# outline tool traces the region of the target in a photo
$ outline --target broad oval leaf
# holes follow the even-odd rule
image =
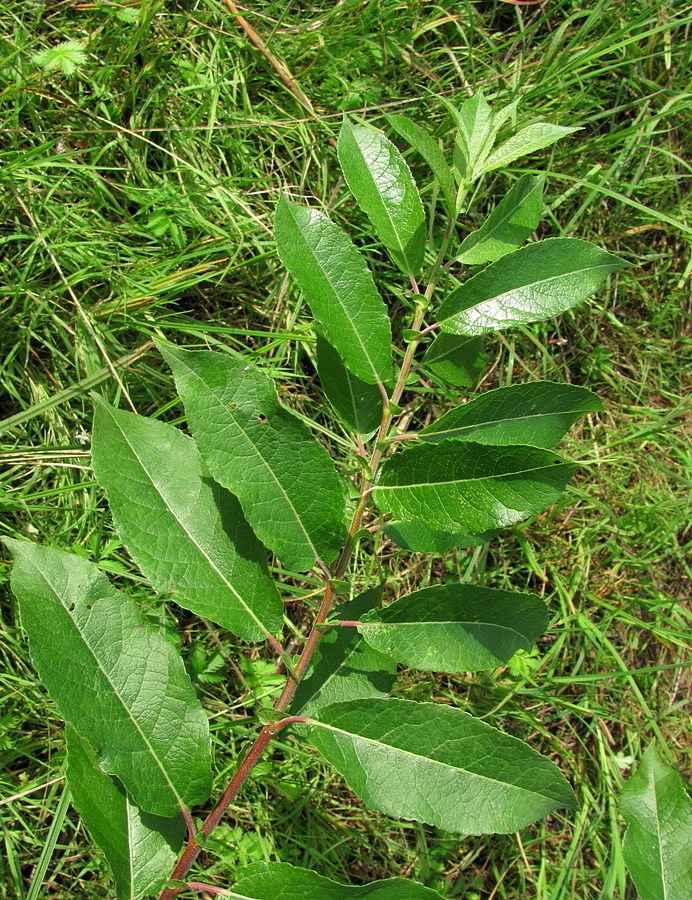
[[[201,457],[192,439],[171,425],[112,408],[100,400],[95,409],[92,454],[93,467],[97,479],[106,492],[118,533],[145,577],[160,593],[169,593],[178,604],[250,641],[278,633],[283,624],[283,607],[275,585],[268,572],[264,549],[247,523],[237,499],[203,474]]]
[[[339,355],[326,340],[318,335],[316,348],[318,373],[323,390],[337,414],[348,428],[358,434],[368,434],[378,429],[382,416],[383,399],[378,386],[364,382],[351,373],[343,363]]]
[[[450,438],[437,444],[422,444],[396,453],[381,467],[379,479],[373,493],[374,500],[380,510],[404,521],[421,520],[436,530],[455,533],[476,534],[513,524],[541,510],[558,498],[576,467],[549,451],[525,446],[501,447],[488,446]]]
[[[440,531],[432,528],[422,521],[393,521],[387,523],[383,529],[387,537],[402,549],[418,552],[441,554],[453,549],[459,549],[479,546],[491,540],[498,534],[498,530],[490,530],[480,534],[470,535]]]
[[[364,616],[358,629],[370,645],[399,663],[426,671],[453,673],[479,671],[494,668],[507,662],[518,649],[529,650],[535,641],[546,629],[548,620],[545,604],[535,595],[498,590],[467,584],[444,584],[423,589],[402,597],[386,607],[374,610]]]
[[[481,227],[467,235],[459,248],[457,260],[463,264],[474,265],[496,260],[518,247],[532,234],[540,220],[543,208],[542,194],[545,176],[524,175],[518,180],[495,208]]]
[[[443,194],[449,215],[454,217],[456,210],[456,190],[452,174],[443,152],[429,133],[409,118],[403,115],[395,114],[385,116],[388,123],[410,146],[416,150],[428,165]]]
[[[274,223],[274,234],[280,259],[301,288],[320,329],[353,374],[370,384],[389,383],[392,372],[391,349],[391,329],[385,306],[363,256],[342,230],[320,211],[296,204],[281,196],[277,205]]]
[[[562,138],[582,129],[578,127],[567,127],[546,123],[536,123],[525,127],[505,141],[484,159],[479,161],[479,165],[474,172],[474,178],[507,165],[519,158],[551,145]]]
[[[407,163],[395,145],[373,128],[353,125],[345,117],[337,143],[338,158],[346,181],[357,202],[369,218],[378,236],[395,262],[405,273],[417,276],[422,268],[425,245],[425,217],[418,191]]]
[[[442,897],[439,893],[414,881],[398,877],[374,882],[363,885],[347,885],[338,883],[311,870],[295,867],[286,863],[256,863],[242,870],[233,888],[233,896],[239,900],[294,900],[312,898],[322,900],[346,900],[364,898],[371,900],[434,900]]]
[[[342,545],[344,537],[345,490],[328,453],[300,420],[279,404],[271,378],[243,361],[210,351],[184,351],[158,341],[157,346],[172,369],[194,439],[213,477],[238,497],[246,517],[258,538],[278,556],[285,566],[301,572],[311,568],[318,558],[330,563]]]
[[[323,707],[336,702],[364,697],[383,696],[391,691],[396,675],[396,665],[390,658],[379,652],[367,643],[355,628],[334,626],[323,635],[313,656],[307,673],[297,687],[291,711],[293,715],[313,716]],[[373,589],[336,608],[333,614],[343,620],[356,620],[363,616],[380,600],[381,589]]]
[[[365,699],[334,704],[320,711],[308,740],[343,777],[357,796],[366,804],[393,817],[421,821],[459,834],[511,833],[560,807],[575,808],[574,793],[555,765],[521,741],[503,733],[460,710],[443,705],[392,699]]]
[[[615,256],[585,241],[568,238],[553,238],[528,245],[502,257],[456,288],[443,303],[438,314],[438,323],[442,331],[457,334],[474,335],[546,319],[568,310],[594,293],[608,274],[621,268],[627,264]]]
[[[164,818],[146,813],[136,807],[117,781],[100,770],[94,753],[89,744],[69,727],[66,731],[67,749],[67,777],[74,805],[95,843],[101,848],[112,870],[116,886],[115,895],[118,900],[137,900],[159,890],[172,871],[184,838],[185,828],[182,816]]]
[[[481,394],[466,404],[452,409],[418,433],[421,441],[436,442],[450,438],[470,440],[483,444],[504,445],[523,444],[547,449],[556,445],[577,418],[588,413],[601,411],[603,407],[597,396],[587,389],[574,385],[540,381],[503,387]]]
[[[474,385],[485,367],[486,355],[483,346],[483,339],[478,337],[468,337],[451,334],[441,333],[435,339],[426,352],[422,362],[437,376],[450,385],[460,387],[470,387]]]
[[[210,791],[210,753],[208,723],[179,655],[159,630],[149,623],[132,600],[115,589],[94,565],[83,558],[32,543],[4,539],[15,559],[11,585],[20,605],[21,621],[28,635],[32,660],[42,681],[66,722],[92,746],[102,771],[118,777],[139,808],[160,816],[173,817],[183,808],[206,801]]]
[[[620,810],[628,825],[623,842],[624,859],[641,900],[687,900],[692,894],[692,804],[679,773],[664,763],[652,744],[645,753],[637,770],[626,782],[621,795]]]

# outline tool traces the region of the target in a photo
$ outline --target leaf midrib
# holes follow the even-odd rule
[[[439,626],[475,626],[482,628],[494,629],[509,632],[521,638],[526,638],[526,635],[512,627],[496,623],[484,622],[479,622],[471,620],[440,620],[430,621],[426,620],[417,622],[411,621],[402,622],[390,621],[363,621],[359,623],[358,629],[370,627],[386,627],[390,628],[413,627],[422,627],[430,625]]]
[[[489,419],[465,425],[461,425],[439,430],[422,430],[419,434],[421,438],[427,437],[429,435],[437,435],[446,434],[450,432],[457,432],[492,426],[499,426],[505,423],[512,423],[525,421],[533,419],[546,418],[554,416],[574,415],[579,416],[594,411],[592,407],[581,409],[559,410],[548,412],[540,412],[522,416],[515,416],[507,418],[497,419]]]
[[[470,252],[475,249],[482,243],[488,242],[493,239],[493,235],[516,213],[518,208],[524,203],[531,198],[536,191],[542,192],[542,184],[539,182],[533,185],[530,191],[525,194],[520,201],[520,206],[509,209],[491,226],[490,220],[485,224],[489,227],[484,231],[485,225],[470,233],[462,244],[459,249],[460,256]],[[463,244],[468,240],[470,245],[464,250]]]
[[[446,481],[431,481],[392,485],[379,484],[375,485],[374,491],[387,490],[401,490],[425,487],[433,487],[445,485],[452,485],[485,481],[490,480],[498,480],[519,475],[528,475],[534,472],[547,471],[555,471],[559,470],[565,466],[573,466],[574,464],[564,460],[556,464],[545,465],[514,471],[497,474],[484,475],[473,478],[459,478]]]

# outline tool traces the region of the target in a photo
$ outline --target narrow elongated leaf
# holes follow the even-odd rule
[[[182,808],[206,801],[210,788],[210,750],[207,718],[192,687],[181,658],[159,630],[149,623],[133,601],[115,589],[94,565],[80,557],[27,542],[4,539],[15,559],[11,586],[19,601],[22,623],[28,635],[32,660],[42,681],[63,717],[93,748],[102,771],[118,777],[139,808],[161,816],[173,817]]]
[[[597,396],[587,389],[578,386],[541,381],[503,387],[478,396],[466,404],[453,409],[419,432],[420,440],[436,442],[449,438],[471,440],[481,444],[504,445],[519,444],[551,449],[558,442],[579,416],[602,410],[602,405]]]
[[[277,554],[286,566],[302,571],[311,567],[318,557],[330,562],[342,545],[344,534],[344,487],[326,450],[313,437],[306,426],[279,404],[272,380],[252,365],[210,351],[182,351],[167,344],[157,343],[160,351],[172,369],[178,391],[184,403],[191,432],[213,477],[238,497],[246,517],[258,537]]]
[[[514,832],[559,807],[575,808],[573,792],[555,765],[520,741],[502,733],[458,709],[438,704],[376,698],[337,703],[320,711],[318,727],[311,730],[308,740],[345,779],[350,788],[368,805],[394,817],[420,821],[462,834],[501,833]]]
[[[456,210],[456,190],[452,173],[443,153],[437,143],[426,130],[404,115],[386,115],[387,122],[410,146],[418,152],[428,165],[443,194],[449,215],[454,215]]]
[[[394,144],[373,128],[354,125],[344,118],[337,145],[338,158],[346,181],[357,202],[369,218],[378,236],[396,263],[406,273],[418,276],[424,260],[425,235],[424,214],[418,191],[407,163]]]
[[[457,258],[459,262],[470,265],[475,265],[498,259],[518,247],[532,234],[540,220],[543,207],[542,193],[545,177],[541,176],[524,175],[517,181],[492,212],[481,228],[470,233],[461,244]]]
[[[472,338],[451,334],[441,333],[435,339],[426,352],[422,363],[427,366],[439,377],[450,385],[460,387],[471,387],[476,383],[486,363],[486,355],[484,351],[482,338]]]
[[[274,223],[274,234],[280,259],[301,288],[320,329],[354,375],[369,383],[388,383],[391,377],[391,329],[384,302],[378,292],[364,258],[345,233],[322,212],[293,203],[282,195],[277,205]]]
[[[492,111],[481,90],[479,91],[457,108],[448,101],[441,99],[454,119],[457,126],[454,153],[454,163],[462,181],[469,180],[479,159],[492,144],[492,139],[495,134]]]
[[[478,671],[494,668],[507,662],[518,649],[529,650],[537,637],[544,632],[548,621],[545,603],[533,595],[497,590],[466,584],[444,584],[423,589],[403,597],[384,608],[373,610],[362,618],[358,630],[370,645],[399,663],[427,671],[454,673]]]
[[[74,804],[95,843],[102,849],[115,878],[117,900],[136,900],[159,890],[170,874],[183,841],[185,827],[182,817],[164,818],[145,813],[136,807],[116,780],[101,771],[91,746],[69,727],[66,731],[68,764],[67,775]]]
[[[285,863],[255,863],[242,870],[233,888],[233,896],[242,900],[304,900],[311,898],[322,900],[346,900],[364,898],[371,900],[434,900],[441,897],[437,892],[418,883],[404,878],[393,878],[362,885],[346,885],[335,882],[310,870],[295,867]]]
[[[567,127],[559,126],[548,123],[536,123],[522,129],[499,146],[485,159],[474,173],[475,179],[488,172],[504,167],[519,158],[551,145],[560,139],[582,129],[578,127]]]
[[[397,453],[383,464],[373,495],[379,509],[405,521],[421,520],[434,529],[453,533],[476,534],[515,523],[541,510],[558,498],[576,467],[549,451],[524,446],[504,448],[450,439],[435,445],[423,444]]]
[[[687,900],[692,894],[692,804],[679,773],[664,763],[652,744],[645,753],[637,770],[626,783],[621,794],[620,810],[628,824],[623,843],[624,859],[641,900]]]
[[[442,331],[458,334],[475,335],[516,325],[543,320],[566,311],[593,294],[608,274],[627,265],[615,256],[587,242],[569,238],[554,238],[528,245],[502,257],[452,291],[439,309],[438,320]]]
[[[388,538],[401,548],[415,552],[434,553],[441,554],[453,549],[474,547],[479,546],[493,539],[499,532],[495,530],[490,530],[480,534],[464,534],[444,532],[432,528],[422,521],[412,521],[408,522],[394,521],[384,526],[384,531]]]
[[[323,636],[314,655],[306,677],[299,683],[293,703],[292,714],[307,716],[314,716],[320,708],[339,701],[387,695],[395,682],[396,666],[392,660],[369,645],[355,628],[334,626]],[[379,602],[381,590],[375,589],[367,591],[336,609],[334,615],[342,620],[358,620]]]
[[[381,423],[383,398],[377,385],[369,384],[359,379],[348,370],[337,353],[326,340],[318,336],[317,343],[317,367],[321,385],[330,402],[339,416],[346,425],[357,434],[368,434],[376,430]]]
[[[237,499],[203,474],[201,457],[192,439],[168,424],[112,408],[100,401],[95,410],[92,455],[95,477],[106,491],[117,530],[144,575],[159,592],[171,594],[176,603],[248,640],[259,640],[280,630],[283,620],[282,604],[275,585],[268,573],[264,549],[247,523]]]

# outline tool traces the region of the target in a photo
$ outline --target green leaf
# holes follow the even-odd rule
[[[504,445],[520,444],[549,449],[558,442],[579,416],[603,410],[602,404],[597,396],[587,389],[573,385],[539,381],[504,387],[479,395],[467,404],[454,408],[418,433],[421,440],[434,443],[450,438],[474,441],[481,444]]]
[[[80,557],[31,543],[4,539],[15,559],[11,585],[20,605],[21,621],[28,635],[33,664],[64,720],[92,746],[102,771],[118,777],[139,808],[161,816],[174,817],[181,808],[205,802],[210,792],[210,750],[207,718],[195,694],[180,657],[159,629],[150,624],[130,598],[115,589],[93,564]]]
[[[578,127],[567,127],[559,126],[548,123],[537,123],[525,127],[508,139],[487,156],[474,171],[473,177],[477,178],[486,173],[506,166],[519,158],[551,145],[562,138],[582,129]]]
[[[309,898],[324,900],[347,900],[351,898],[369,898],[373,900],[434,900],[441,897],[439,893],[416,882],[399,877],[378,881],[363,885],[348,885],[340,884],[311,870],[295,867],[286,863],[264,862],[251,865],[241,871],[233,889],[233,896],[242,900],[295,900]]]
[[[115,409],[100,401],[95,409],[92,456],[94,473],[107,495],[118,533],[146,578],[160,593],[169,593],[178,604],[248,640],[259,640],[280,630],[283,622],[283,607],[275,585],[268,572],[264,550],[245,519],[238,501],[203,474],[201,457],[192,439],[169,424]]]
[[[389,693],[395,681],[396,667],[392,660],[366,643],[355,628],[334,626],[324,634],[314,654],[307,674],[298,685],[293,703],[292,714],[312,717],[323,707],[339,701],[385,695]],[[380,600],[381,589],[373,589],[336,608],[333,615],[342,620],[358,620]]]
[[[451,334],[441,333],[435,339],[426,352],[422,362],[437,376],[450,385],[460,387],[471,387],[476,383],[486,363],[486,355],[483,348],[483,339],[478,337],[468,337]]]
[[[32,60],[34,64],[48,72],[60,71],[67,76],[73,75],[80,66],[84,65],[87,60],[87,56],[81,43],[73,40],[68,40],[48,48],[33,55]]]
[[[546,319],[568,310],[594,293],[608,274],[624,267],[626,263],[613,255],[585,241],[568,238],[553,238],[528,245],[502,257],[456,288],[443,303],[438,314],[438,323],[444,332],[467,335],[479,335],[487,332]]]
[[[312,567],[318,558],[330,562],[342,546],[344,535],[344,486],[328,453],[300,420],[279,404],[272,379],[252,365],[211,351],[185,351],[157,341],[158,348],[172,369],[194,439],[213,477],[238,497],[246,517],[256,534],[288,567],[302,572]]]
[[[364,258],[345,233],[321,211],[296,204],[281,196],[277,205],[274,223],[274,234],[280,259],[301,288],[320,329],[353,374],[367,383],[389,383],[392,373],[391,350],[391,329],[384,302],[378,292]]]
[[[379,427],[382,416],[383,398],[377,385],[369,384],[357,378],[344,365],[339,355],[329,343],[318,335],[316,348],[317,352],[317,367],[321,385],[328,399],[342,421],[353,431],[358,434],[369,434]]]
[[[482,90],[478,92],[464,102],[459,109],[441,97],[442,101],[454,119],[457,126],[454,153],[454,164],[462,182],[468,181],[471,177],[477,161],[491,144],[494,133],[492,110],[485,100]]]
[[[678,772],[664,763],[652,744],[645,753],[637,770],[626,783],[621,794],[620,812],[628,823],[623,843],[624,859],[641,900],[688,900],[692,895],[692,803]]]
[[[387,460],[380,470],[380,477],[373,493],[374,500],[380,510],[404,521],[421,520],[434,529],[453,533],[478,534],[488,530],[513,524],[541,510],[556,500],[577,467],[548,451],[527,447],[496,447],[450,439],[434,445],[423,444],[398,452]]]
[[[464,240],[459,249],[457,260],[463,264],[474,265],[496,260],[518,247],[532,234],[540,220],[543,208],[542,193],[545,177],[539,176],[524,175],[514,185],[495,208],[482,226],[477,230],[470,233]]]
[[[114,875],[117,900],[136,900],[159,890],[172,870],[184,837],[185,828],[182,816],[164,818],[145,813],[136,807],[116,780],[100,771],[92,747],[69,727],[66,731],[67,747],[67,778],[70,785],[73,803],[94,841],[104,853]]]
[[[454,673],[479,671],[494,668],[507,662],[518,649],[528,650],[546,628],[548,620],[545,604],[533,595],[492,589],[466,584],[444,584],[423,589],[402,597],[386,607],[373,610],[364,616],[358,629],[370,645],[399,663],[427,671]]]
[[[426,130],[404,115],[385,115],[388,123],[412,148],[416,150],[428,165],[443,194],[449,215],[454,215],[456,211],[456,190],[452,173],[443,153],[437,143]]]
[[[340,164],[347,183],[356,200],[370,220],[378,236],[397,265],[407,274],[417,276],[422,268],[425,245],[425,218],[418,191],[407,163],[394,144],[373,128],[353,125],[345,118],[338,138],[337,151]]]
[[[403,549],[418,552],[441,554],[453,549],[466,548],[478,546],[488,542],[498,534],[497,530],[491,530],[475,535],[468,535],[441,531],[433,529],[424,522],[418,521],[412,521],[406,522],[396,521],[387,523],[383,529],[388,538]]]
[[[368,805],[391,816],[425,822],[455,833],[472,834],[513,832],[558,808],[575,808],[574,794],[555,765],[515,738],[510,737],[458,709],[439,704],[372,698],[334,704],[320,711],[319,720],[309,734],[309,741],[343,777],[353,792]]]

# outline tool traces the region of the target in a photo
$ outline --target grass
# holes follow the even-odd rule
[[[650,740],[676,765],[683,766],[689,681],[684,663],[689,624],[688,494],[690,406],[682,399],[689,380],[689,165],[682,156],[683,138],[690,125],[689,53],[692,16],[683,3],[648,0],[581,4],[568,0],[527,8],[500,2],[447,4],[392,0],[248,5],[244,13],[317,111],[307,113],[217,0],[156,0],[43,4],[0,1],[3,81],[0,85],[2,245],[0,376],[2,531],[90,555],[175,631],[177,614],[149,598],[116,535],[89,468],[90,389],[139,411],[180,421],[169,376],[149,342],[159,332],[187,346],[228,346],[261,359],[286,385],[285,400],[338,437],[339,429],[316,392],[307,315],[276,261],[269,224],[277,192],[284,184],[325,204],[367,243],[372,239],[348,201],[330,142],[346,109],[384,126],[382,111],[406,112],[448,141],[450,125],[438,96],[460,98],[479,86],[496,103],[522,96],[522,116],[583,126],[582,133],[510,172],[548,169],[547,212],[540,233],[588,238],[633,262],[586,309],[488,342],[489,365],[484,387],[538,377],[570,380],[598,391],[607,409],[569,437],[563,450],[585,462],[564,503],[486,547],[430,559],[380,546],[378,562],[401,590],[456,577],[539,592],[549,601],[553,622],[536,655],[482,679],[410,673],[400,690],[410,696],[459,702],[555,758],[578,790],[580,806],[575,816],[555,815],[517,835],[465,839],[368,813],[314,756],[281,741],[260,777],[247,786],[207,856],[222,883],[243,862],[277,857],[355,883],[400,873],[464,898],[634,898],[622,861],[618,793],[633,764]],[[2,769],[0,898],[109,897],[108,869],[67,802],[61,722],[32,671],[3,561],[0,740]],[[251,730],[249,702],[272,686],[261,673],[221,669],[214,638],[196,621],[181,619],[185,649],[211,717],[217,760],[228,765]],[[506,174],[488,181],[461,224],[473,228],[510,182]],[[374,260],[397,305],[402,302],[395,273]],[[425,392],[408,396],[413,416],[425,416],[431,402]],[[429,181],[423,167],[410,158],[421,186]]]

